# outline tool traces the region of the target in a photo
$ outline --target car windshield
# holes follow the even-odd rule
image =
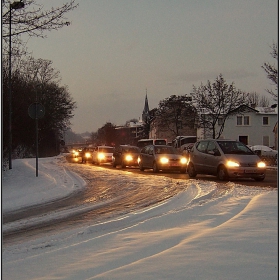
[[[177,154],[177,151],[173,148],[175,147],[168,146],[166,147],[155,147],[155,154]]]
[[[217,142],[222,150],[224,154],[239,154],[254,155],[254,154],[247,146],[240,142],[234,141],[217,141]]]
[[[102,147],[104,148],[100,148],[99,151],[99,152],[108,153],[113,153],[113,149],[115,148],[107,147]]]
[[[124,151],[124,152],[129,153],[139,153],[140,151],[140,149],[136,147],[127,147],[129,148],[125,148]]]

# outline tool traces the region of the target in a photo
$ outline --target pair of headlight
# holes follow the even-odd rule
[[[227,161],[227,166],[230,167],[240,167],[240,164],[238,162],[232,161]],[[267,165],[263,162],[261,161],[257,163],[257,167],[260,168],[265,168],[266,166]]]

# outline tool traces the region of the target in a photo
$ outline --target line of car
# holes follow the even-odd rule
[[[238,141],[232,140],[210,139],[200,140],[190,145],[183,153],[171,146],[165,145],[148,145],[141,149],[135,146],[125,145],[121,145],[116,148],[108,146],[99,146],[90,151],[85,151],[83,154],[86,162],[90,160],[95,164],[111,163],[113,167],[121,166],[121,168],[132,167],[138,167],[142,172],[146,169],[151,169],[155,172],[164,171],[177,171],[181,173],[188,173],[190,178],[195,178],[197,174],[204,174],[217,176],[218,180],[228,180],[231,178],[251,178],[257,181],[262,181],[265,179],[266,165],[259,155],[254,152],[249,147]]]

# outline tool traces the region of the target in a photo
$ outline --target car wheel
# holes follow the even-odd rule
[[[189,165],[187,169],[189,176],[189,177],[194,178],[196,177],[197,173],[196,173],[194,165],[191,163],[189,163]]]
[[[141,162],[140,161],[139,166],[140,171],[144,171],[144,168]]]
[[[228,179],[228,176],[226,168],[224,166],[220,166],[218,170],[217,176],[219,180],[224,181]]]
[[[115,161],[113,161],[112,164],[113,167],[116,167],[117,165]]]
[[[124,162],[122,162],[121,165],[122,168],[126,168],[126,166]]]
[[[158,173],[159,171],[158,167],[156,162],[154,162],[153,165],[153,171],[154,173]]]

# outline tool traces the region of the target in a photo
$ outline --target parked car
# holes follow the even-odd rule
[[[195,144],[190,152],[190,158],[187,169],[188,173],[191,178],[196,177],[197,174],[202,174],[215,175],[221,180],[226,180],[230,178],[252,178],[258,181],[264,181],[266,169],[266,164],[244,144],[238,141],[232,140],[208,139],[210,140],[201,140],[196,143]]]
[[[106,146],[99,146],[95,147],[92,153],[92,162],[96,164],[106,163],[110,163],[112,162],[112,158],[114,150],[114,147]]]
[[[138,160],[140,170],[144,172],[144,169],[153,169],[154,172],[158,172],[160,170],[170,171],[175,170],[179,171],[182,173],[186,173],[187,161],[186,157],[180,154],[174,147],[166,145],[148,145],[141,150]]]
[[[113,154],[112,163],[112,164],[115,168],[117,165],[121,165],[122,168],[125,168],[127,166],[137,166],[138,168],[138,157],[141,149],[135,146],[125,145],[120,145],[120,146],[116,148]]]
[[[251,146],[250,149],[260,156],[266,156],[273,157],[277,157],[278,153],[278,151],[276,150],[274,150],[267,146],[261,145],[254,145],[256,146]]]

